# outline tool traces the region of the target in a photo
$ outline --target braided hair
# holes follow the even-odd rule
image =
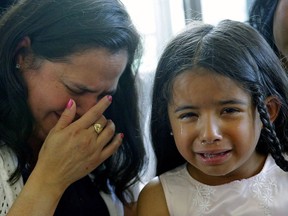
[[[259,91],[258,94],[253,97],[255,98],[257,105],[257,109],[259,113],[262,124],[263,122],[262,134],[261,139],[267,139],[262,141],[260,140],[258,145],[256,149],[260,152],[265,153],[270,153],[274,159],[277,165],[285,171],[288,171],[288,167],[287,162],[284,157],[282,153],[284,151],[288,152],[287,151],[287,145],[281,145],[281,143],[277,136],[277,135],[274,124],[272,124],[269,118],[269,115],[265,104],[263,101],[266,99],[261,94]],[[263,145],[264,142],[267,145]]]

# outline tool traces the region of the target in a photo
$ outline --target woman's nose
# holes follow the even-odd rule
[[[79,97],[76,101],[77,106],[77,110],[76,111],[78,116],[80,117],[85,114],[88,110],[98,103],[99,100],[95,96],[95,95],[90,94],[92,95],[87,95]]]
[[[214,143],[219,141],[222,139],[220,122],[221,121],[216,118],[210,117],[203,119],[200,130],[200,135],[199,139],[202,145],[203,144],[214,144]]]

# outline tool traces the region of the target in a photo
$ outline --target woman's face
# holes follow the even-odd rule
[[[204,183],[212,185],[226,183],[236,179],[240,179],[249,177],[257,173],[266,156],[260,156],[255,150],[260,135],[262,124],[257,110],[253,104],[250,96],[232,80],[226,77],[218,75],[204,69],[194,69],[191,71],[187,71],[177,76],[174,82],[173,89],[173,98],[171,102],[168,106],[168,112],[173,134],[177,148],[185,160],[188,161],[188,169],[190,174],[196,179]]]
[[[119,79],[127,64],[127,52],[123,50],[116,53],[111,53],[104,49],[97,49],[91,50],[69,57],[68,62],[53,62],[46,60],[42,62],[40,67],[36,69],[23,69],[23,75],[28,87],[28,102],[36,122],[35,127],[35,132],[34,136],[39,139],[44,140],[50,131],[55,125],[66,106],[70,98],[75,100],[77,107],[76,119],[80,117],[94,105],[104,96],[108,94],[113,94],[116,90]]]
[[[281,52],[282,54],[288,58],[288,36],[287,38],[288,32],[288,0],[279,0],[274,16],[273,25],[273,33],[275,41],[275,43],[277,47]]]

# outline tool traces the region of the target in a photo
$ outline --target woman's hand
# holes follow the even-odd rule
[[[64,190],[71,184],[89,173],[114,153],[122,142],[122,134],[115,135],[115,125],[111,120],[107,120],[103,115],[103,112],[107,109],[111,102],[111,96],[106,96],[80,118],[76,121],[72,122],[76,113],[76,105],[74,101],[70,101],[70,107],[68,106],[61,116],[58,122],[48,135],[40,151],[38,160],[36,165],[34,171],[38,173],[43,177],[46,184],[55,184]],[[93,126],[97,122],[105,128],[98,134]]]
[[[115,135],[115,125],[111,120],[107,120],[103,115],[103,113],[111,103],[111,96],[106,96],[79,119],[73,122],[76,112],[76,105],[74,101],[70,102],[55,126],[48,135],[40,151],[37,163],[21,192],[10,210],[8,215],[35,216],[44,216],[53,215],[55,210],[62,195],[69,185],[88,174],[116,151],[121,143],[123,135],[121,134]],[[97,133],[94,127],[95,123],[101,124],[104,127],[102,131]]]

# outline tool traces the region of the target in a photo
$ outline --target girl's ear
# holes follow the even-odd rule
[[[265,99],[265,104],[267,108],[269,114],[270,120],[273,123],[276,119],[278,116],[281,106],[281,104],[279,100],[276,96],[270,96]]]

